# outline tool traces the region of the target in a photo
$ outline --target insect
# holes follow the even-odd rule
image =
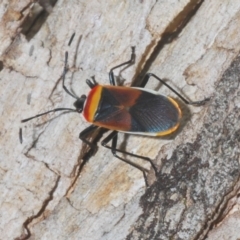
[[[104,128],[113,131],[101,141],[102,146],[110,149],[113,155],[119,159],[137,168],[142,171],[147,185],[146,174],[146,169],[118,155],[120,153],[145,160],[149,162],[157,174],[157,169],[150,158],[134,154],[117,148],[118,132],[151,136],[162,136],[167,135],[175,131],[179,127],[182,115],[181,110],[178,104],[173,98],[161,95],[158,92],[144,88],[151,76],[159,81],[177,95],[185,104],[192,105],[202,105],[210,99],[205,99],[201,101],[191,102],[186,99],[163,80],[152,73],[147,73],[138,87],[130,87],[116,86],[116,83],[113,71],[125,65],[134,63],[135,59],[135,48],[132,46],[131,59],[112,68],[109,73],[109,81],[110,85],[99,85],[93,77],[92,80],[87,79],[86,82],[90,89],[88,95],[77,96],[65,86],[65,77],[67,70],[68,52],[65,53],[65,64],[62,79],[63,77],[62,85],[67,94],[68,94],[77,100],[74,103],[75,109],[69,108],[56,108],[46,112],[22,120],[22,123],[52,112],[63,111],[71,111],[83,114],[84,117],[91,125],[85,129],[79,134],[79,138],[90,147],[90,156],[95,152],[97,145],[88,140],[89,135],[98,128]]]

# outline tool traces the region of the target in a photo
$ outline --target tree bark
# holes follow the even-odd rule
[[[5,1],[0,4],[0,33],[1,45],[0,84],[1,118],[0,205],[1,239],[192,239],[223,239],[231,233],[232,239],[240,238],[239,186],[240,98],[240,53],[240,2],[235,0],[213,1],[104,1],[25,1]],[[65,51],[69,52],[69,70],[66,76],[67,86],[80,96],[90,92],[85,80],[93,75],[99,84],[109,84],[108,73],[111,68],[130,59],[132,45],[136,48],[135,64],[115,71],[118,84],[126,86],[137,85],[147,72],[153,72],[192,102],[212,97],[204,106],[186,106],[170,91],[151,78],[146,87],[172,97],[178,101],[183,112],[183,119],[177,132],[167,137],[158,138],[130,135],[119,133],[118,148],[153,159],[158,171],[156,179],[152,168],[145,162],[133,158],[129,159],[149,169],[148,180],[150,185],[147,189],[141,171],[113,157],[112,153],[98,143],[98,150],[82,168],[82,157],[88,149],[78,138],[80,132],[89,125],[82,117],[72,113],[66,114],[52,113],[23,124],[20,120],[57,107],[72,107],[74,99],[62,89],[62,79]],[[69,47],[68,43],[72,33],[77,34]],[[18,139],[21,128],[23,139]]]

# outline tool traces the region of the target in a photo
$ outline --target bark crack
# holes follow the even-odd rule
[[[137,67],[136,68],[136,72],[133,78],[133,85],[137,85],[139,81],[143,80],[142,79],[148,71],[155,60],[160,53],[163,48],[166,44],[170,44],[173,40],[177,38],[196,13],[204,1],[205,0],[193,0],[188,3],[185,7],[170,23],[160,37],[154,38],[153,39],[151,43],[147,46],[145,52],[139,62]],[[146,28],[148,28],[147,25]]]
[[[43,202],[42,206],[38,212],[36,214],[29,217],[27,219],[23,224],[23,227],[25,231],[22,235],[14,239],[17,240],[25,240],[30,238],[31,237],[31,233],[29,225],[36,219],[43,216],[44,218],[44,213],[50,201],[52,201],[54,193],[56,190],[58,186],[58,184],[60,180],[60,176],[59,175],[55,183],[55,184],[52,189],[49,193],[49,195]]]

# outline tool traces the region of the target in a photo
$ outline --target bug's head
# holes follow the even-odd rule
[[[84,104],[86,99],[86,95],[82,95],[79,99],[78,97],[77,100],[73,103],[75,104],[73,104],[76,109],[77,112],[81,113],[83,109]]]

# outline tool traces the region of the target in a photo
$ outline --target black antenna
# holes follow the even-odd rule
[[[65,77],[68,70],[68,53],[66,50],[65,54],[64,69],[63,68],[62,79],[63,83],[62,84],[63,88],[67,94],[68,94],[77,100],[74,104],[74,105],[76,108],[77,109],[67,108],[57,108],[47,111],[43,113],[38,114],[29,118],[28,118],[21,120],[22,123],[25,122],[29,121],[35,118],[48,114],[52,112],[62,111],[77,112],[81,112],[82,110],[83,105],[86,98],[86,96],[82,96],[81,98],[78,97],[73,93],[69,90],[67,88],[65,85]],[[73,40],[74,39],[75,33],[73,33],[69,41],[68,45],[69,47]]]
[[[69,108],[55,108],[57,109],[53,109],[43,113],[35,115],[35,116],[21,120],[22,123],[25,122],[29,121],[35,118],[37,118],[44,115],[48,114],[52,112],[62,111],[66,110],[65,111],[75,112],[79,112],[77,110]]]

